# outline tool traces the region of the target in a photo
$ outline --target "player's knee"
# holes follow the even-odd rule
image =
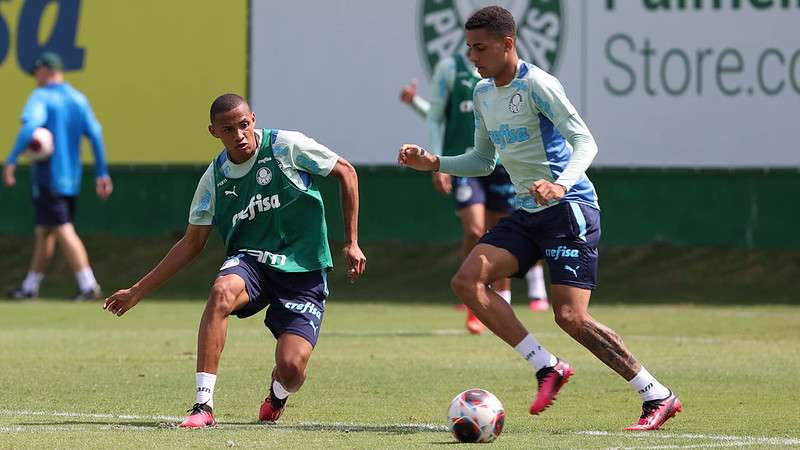
[[[451,288],[455,295],[466,302],[470,298],[474,296],[475,292],[475,284],[473,278],[462,271],[458,271],[451,279]]]
[[[476,242],[482,237],[484,233],[484,229],[478,226],[472,225],[473,226],[468,226],[464,228],[464,233],[463,237],[465,241],[470,242]]]
[[[294,390],[298,389],[305,379],[306,375],[306,359],[301,355],[294,355],[292,356],[285,356],[276,361],[277,369],[279,375],[282,382],[287,389]]]
[[[472,307],[476,307],[480,305],[481,296],[479,294],[480,289],[485,287],[485,283],[480,280],[479,276],[468,271],[461,270],[455,274],[451,280],[451,288],[455,295],[459,298],[466,304]]]
[[[580,330],[583,324],[588,318],[586,314],[576,310],[568,305],[560,305],[554,309],[555,319],[556,323],[565,331],[570,334],[574,334]]]
[[[233,311],[235,304],[236,294],[231,282],[223,280],[217,280],[212,287],[208,302],[208,307],[212,309],[215,313],[229,314]]]

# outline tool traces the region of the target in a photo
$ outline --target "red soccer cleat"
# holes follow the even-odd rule
[[[549,310],[550,306],[547,298],[537,298],[535,299],[530,299],[529,304],[529,309],[534,312],[539,312]]]
[[[466,327],[468,332],[471,334],[481,334],[487,327],[476,317],[471,309],[467,309]]]
[[[669,419],[675,416],[677,413],[682,411],[682,404],[676,395],[670,391],[670,395],[664,399],[647,401],[643,403],[641,416],[638,423],[625,428],[625,430],[632,431],[642,431],[657,430]]]
[[[288,397],[283,399],[278,399],[274,394],[272,388],[272,384],[270,384],[270,390],[269,394],[265,399],[260,408],[259,415],[259,420],[263,422],[273,422],[277,421],[284,411],[286,402]]]
[[[537,415],[549,407],[555,400],[558,393],[562,387],[574,373],[573,369],[564,361],[558,360],[557,364],[552,367],[545,367],[536,372],[536,376],[538,383],[538,390],[536,398],[530,408],[530,414]]]
[[[211,407],[204,403],[203,404],[195,403],[191,409],[187,411],[191,413],[185,420],[178,425],[180,427],[197,429],[198,428],[203,428],[209,426],[214,426],[217,424],[213,415],[213,412]]]

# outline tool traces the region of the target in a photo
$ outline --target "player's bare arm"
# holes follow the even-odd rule
[[[120,317],[136,305],[146,295],[162,285],[193,260],[201,253],[207,242],[213,225],[195,225],[189,224],[185,234],[170,250],[158,265],[130,288],[119,290],[106,299],[102,308]]]
[[[354,167],[347,161],[340,157],[330,174],[339,180],[341,191],[341,200],[343,212],[345,233],[345,244],[343,251],[348,267],[348,277],[352,283],[357,280],[364,272],[366,265],[366,258],[358,244],[358,211],[359,207],[358,178]]]
[[[438,171],[440,164],[439,158],[435,155],[419,146],[412,144],[405,144],[399,149],[398,159],[398,163],[419,171]]]

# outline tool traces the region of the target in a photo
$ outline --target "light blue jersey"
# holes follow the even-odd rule
[[[563,184],[567,189],[567,194],[560,202],[582,203],[599,209],[595,188],[582,170],[562,176],[573,154],[573,149],[564,136],[583,138],[595,149],[593,138],[572,104],[568,100],[560,83],[556,78],[533,65],[520,60],[516,77],[506,86],[496,86],[493,79],[483,79],[476,85],[473,96],[475,116],[475,151],[464,157],[441,157],[441,170],[455,175],[472,176],[491,171],[496,154],[509,173],[516,190],[516,207],[531,212],[537,212],[559,203],[554,201],[546,205],[537,204],[529,191],[534,182],[540,179]]]
[[[82,136],[87,136],[91,142],[94,156],[96,177],[108,176],[103,140],[100,125],[93,113],[86,97],[67,83],[56,83],[35,89],[30,96],[22,113],[22,127],[17,136],[13,149],[6,160],[6,164],[16,164],[17,160],[29,143],[36,128],[43,127],[51,131],[54,138],[54,151],[50,159],[32,164],[32,174],[35,196],[39,186],[46,186],[52,191],[61,195],[72,196],[79,194],[82,168],[80,158],[80,146]]]

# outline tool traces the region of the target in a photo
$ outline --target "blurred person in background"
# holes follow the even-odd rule
[[[431,84],[434,92],[430,102],[417,95],[417,82],[413,81],[401,90],[400,99],[425,119],[431,151],[437,155],[453,156],[462,154],[473,147],[474,119],[472,98],[474,86],[482,77],[464,55],[457,53],[439,61],[435,66]],[[442,194],[453,195],[458,216],[461,222],[463,231],[462,248],[462,257],[466,257],[482,236],[502,218],[510,214],[514,209],[515,188],[503,164],[498,163],[490,175],[475,177],[460,177],[438,172],[432,174],[433,187]],[[533,311],[543,311],[549,308],[541,263],[537,263],[527,273],[529,307]],[[493,283],[492,288],[507,302],[511,302],[511,284],[508,278]],[[475,334],[481,333],[486,328],[468,307],[466,325],[468,332]]]
[[[52,52],[44,52],[34,61],[31,72],[38,86],[29,97],[22,113],[22,125],[10,154],[6,159],[3,172],[3,181],[9,188],[16,184],[15,172],[17,161],[28,146],[36,129],[42,127],[50,131],[53,137],[53,152],[51,157],[31,163],[32,194],[35,216],[35,243],[28,272],[21,285],[8,291],[8,296],[14,299],[27,299],[37,297],[45,271],[52,258],[57,241],[77,281],[78,291],[75,300],[101,299],[102,293],[89,262],[87,251],[73,224],[77,198],[80,190],[82,169],[80,157],[81,138],[86,135],[91,142],[94,158],[97,196],[107,200],[113,189],[106,162],[101,126],[95,117],[86,96],[64,81],[63,66],[60,56]]]

